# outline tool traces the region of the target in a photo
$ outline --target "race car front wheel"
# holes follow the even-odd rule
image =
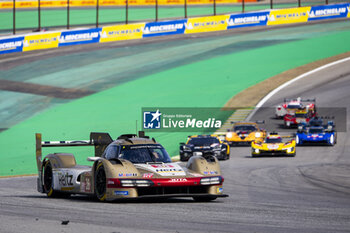
[[[106,198],[106,174],[104,168],[103,163],[99,163],[96,168],[95,175],[95,183],[94,181],[95,187],[95,194],[97,199],[101,201],[104,201]]]

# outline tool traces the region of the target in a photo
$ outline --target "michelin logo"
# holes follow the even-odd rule
[[[12,41],[14,42],[1,43],[0,46],[0,50],[7,50],[16,49],[17,47],[21,47],[22,45],[22,41]]]
[[[267,17],[266,15],[260,15],[262,16],[257,16],[243,17],[235,18],[234,20],[232,19],[229,20],[228,25],[230,26],[242,24],[253,24],[259,23],[263,21],[266,21]]]
[[[335,8],[325,9],[315,10],[310,12],[310,18],[318,17],[322,17],[338,15],[345,14],[347,10],[345,7],[343,8]]]
[[[85,41],[92,40],[99,37],[99,33],[97,32],[90,32],[92,33],[87,33],[71,34],[63,36],[60,37],[59,42],[62,43],[67,43],[77,41]]]
[[[156,112],[147,111],[143,112],[143,121],[144,129],[160,129],[161,127],[161,115],[163,115],[159,112],[159,108]]]
[[[151,34],[156,33],[169,32],[173,31],[182,30],[184,28],[184,24],[183,23],[179,23],[177,24],[173,24],[159,25],[151,26],[147,27],[147,25],[144,30],[144,34]]]

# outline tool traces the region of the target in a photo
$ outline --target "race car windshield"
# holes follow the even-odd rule
[[[291,104],[286,107],[289,109],[297,109],[301,107],[301,105],[299,105]]]
[[[168,163],[172,162],[168,154],[164,148],[160,145],[155,145],[149,144],[151,145],[133,145],[123,146],[122,145],[120,155],[119,153],[118,158],[128,160],[133,163],[139,163],[158,162]]]
[[[220,143],[218,139],[213,137],[211,138],[191,138],[188,143],[189,144],[191,144],[195,146],[205,146],[210,145],[216,143]]]
[[[309,131],[310,134],[316,134],[323,133],[323,128],[310,128]]]
[[[234,127],[234,131],[256,131],[256,127],[251,125],[239,125]]]
[[[307,115],[303,113],[297,113],[296,112],[295,117],[300,118],[306,118]]]
[[[266,141],[266,143],[282,143],[282,138],[267,138]]]

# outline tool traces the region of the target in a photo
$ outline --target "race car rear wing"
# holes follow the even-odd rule
[[[284,98],[284,102],[286,103],[287,102],[293,101],[308,102],[316,102],[316,98],[304,99],[303,99],[299,97],[298,98],[288,99],[289,98]]]
[[[94,146],[95,148],[95,155],[96,157],[100,157],[104,151],[107,146],[113,141],[111,137],[108,133],[103,133],[91,132],[90,135],[90,140],[85,140],[63,141],[42,141],[42,134],[40,133],[36,133],[36,157],[37,167],[39,172],[41,171],[42,159],[42,147],[58,147],[85,146]]]

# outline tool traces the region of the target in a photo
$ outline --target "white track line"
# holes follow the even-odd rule
[[[350,56],[346,58],[342,59],[325,65],[300,75],[293,79],[285,83],[273,90],[267,95],[256,105],[254,109],[249,115],[246,120],[249,121],[256,112],[258,108],[260,108],[265,102],[282,89],[295,82],[307,76],[322,70],[346,61],[350,60]]]

